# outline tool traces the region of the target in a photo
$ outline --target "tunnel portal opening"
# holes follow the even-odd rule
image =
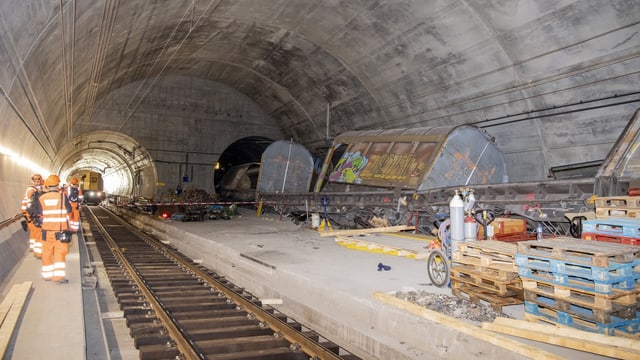
[[[257,181],[261,158],[264,151],[275,140],[260,136],[249,136],[238,140],[228,146],[220,156],[215,169],[214,176],[214,180],[216,192],[224,198],[231,200],[249,200],[253,198],[253,194]]]

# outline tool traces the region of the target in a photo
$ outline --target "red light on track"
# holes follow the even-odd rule
[[[169,218],[169,214],[165,212],[163,212],[161,216],[163,219],[167,219]]]

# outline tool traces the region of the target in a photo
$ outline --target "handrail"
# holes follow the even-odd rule
[[[4,220],[1,222],[0,223],[0,230],[5,229],[3,228],[7,227],[16,221],[17,221],[24,216],[23,215],[22,213],[19,213],[14,216],[14,217]]]

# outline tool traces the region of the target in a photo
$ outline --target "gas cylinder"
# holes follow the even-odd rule
[[[455,194],[449,202],[450,223],[451,252],[457,251],[458,243],[465,241],[464,240],[464,203],[459,194],[457,190]]]
[[[477,232],[478,230],[477,223],[474,217],[474,216],[469,213],[465,216],[464,221],[464,241],[466,242],[473,241],[477,241]]]

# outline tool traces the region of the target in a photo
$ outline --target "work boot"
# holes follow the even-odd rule
[[[379,263],[378,266],[378,271],[382,271],[383,270],[388,271],[392,268],[389,266],[385,265],[381,263]]]

